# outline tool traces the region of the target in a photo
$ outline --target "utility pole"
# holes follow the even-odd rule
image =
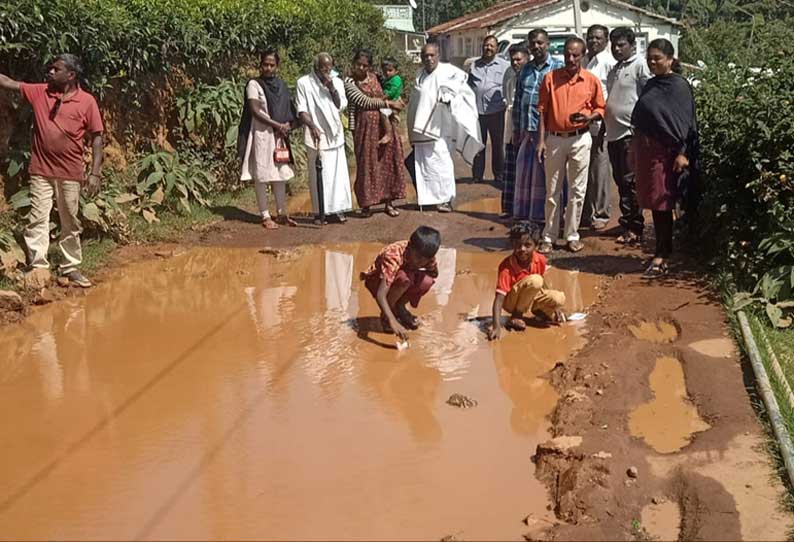
[[[580,0],[573,0],[574,20],[575,31],[577,36],[581,37],[583,33],[582,25],[581,12],[581,7]]]

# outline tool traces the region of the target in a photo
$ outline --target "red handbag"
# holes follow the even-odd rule
[[[287,164],[291,162],[290,151],[282,139],[276,139],[276,146],[274,150],[273,159],[274,163],[278,165]]]

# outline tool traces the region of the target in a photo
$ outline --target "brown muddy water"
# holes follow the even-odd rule
[[[649,378],[651,391],[654,395],[653,400],[636,408],[629,416],[629,428],[632,435],[643,438],[655,451],[662,453],[670,453],[677,452],[690,443],[692,434],[710,429],[708,424],[700,418],[696,408],[689,399],[686,388],[683,369],[679,360],[672,357],[665,356],[658,358]]]
[[[35,311],[23,324],[3,329],[0,353],[0,537],[7,539],[437,539],[450,534],[466,539],[521,539],[526,515],[552,520],[544,487],[535,479],[530,458],[538,442],[547,439],[547,418],[558,397],[543,375],[582,344],[586,321],[507,335],[499,344],[487,343],[481,330],[492,303],[496,267],[503,254],[466,253],[445,248],[439,253],[440,278],[417,312],[426,324],[411,336],[411,348],[397,352],[393,337],[379,332],[377,305],[357,279],[381,247],[374,244],[308,248],[280,260],[253,250],[195,249],[167,260],[130,265],[82,298],[69,299]],[[551,268],[547,274],[552,285],[566,292],[569,310],[582,310],[595,299],[597,279],[593,276]],[[475,408],[456,409],[445,402],[455,392],[478,401]]]

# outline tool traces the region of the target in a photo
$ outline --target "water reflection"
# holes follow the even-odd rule
[[[545,515],[545,491],[533,477],[526,453],[543,437],[556,396],[542,376],[582,342],[580,325],[508,334],[499,345],[485,342],[478,319],[489,315],[500,255],[463,253],[445,247],[439,255],[440,279],[417,311],[426,325],[411,336],[411,348],[401,353],[392,348],[395,339],[379,330],[377,305],[357,278],[382,247],[357,245],[306,249],[304,255],[283,261],[251,251],[195,250],[167,261],[130,266],[85,297],[39,309],[22,325],[8,328],[0,344],[0,523],[8,538],[313,538],[320,523],[323,538],[426,538],[461,529],[467,537],[517,537],[515,518],[530,513]],[[591,276],[551,269],[549,280],[565,291],[572,310],[578,310],[595,298]],[[465,413],[443,403],[451,392],[474,396],[481,405]]]

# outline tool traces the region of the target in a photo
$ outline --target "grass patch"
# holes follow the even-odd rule
[[[748,318],[751,330],[757,345],[786,428],[789,433],[790,439],[794,433],[794,408],[790,404],[787,397],[785,384],[780,381],[773,368],[763,333],[765,333],[780,364],[786,379],[790,382],[794,376],[794,368],[791,363],[787,364],[781,358],[780,346],[791,345],[791,333],[773,330],[765,324],[765,316],[749,313]],[[775,436],[769,423],[768,419],[765,415],[762,420],[768,438],[767,447],[769,453],[774,459],[777,473],[787,490],[783,500],[784,507],[790,512],[794,510],[794,490],[791,486]],[[765,414],[766,410],[759,395],[758,400],[761,404],[755,406]],[[789,333],[784,337],[780,336]]]

